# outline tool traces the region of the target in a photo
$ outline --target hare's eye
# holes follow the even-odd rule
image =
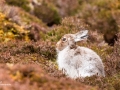
[[[66,41],[66,38],[62,38],[62,41]]]

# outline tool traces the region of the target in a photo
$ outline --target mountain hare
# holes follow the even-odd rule
[[[57,58],[57,62],[59,67],[59,70],[63,70],[64,73],[69,77],[74,79],[79,78],[83,78],[88,76],[89,77],[93,75],[104,76],[105,76],[104,71],[104,67],[102,61],[98,55],[92,50],[88,48],[84,47],[77,46],[76,43],[77,42],[82,40],[87,39],[88,35],[86,34],[88,34],[88,30],[83,30],[85,31],[81,31],[75,34],[66,34],[58,41],[56,45],[56,49],[58,54]]]

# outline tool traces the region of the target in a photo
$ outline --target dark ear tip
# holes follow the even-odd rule
[[[83,30],[83,32],[88,32],[88,30]]]
[[[82,31],[78,32],[79,33],[88,33],[89,30],[80,30]]]

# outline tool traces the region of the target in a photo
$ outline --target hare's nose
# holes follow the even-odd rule
[[[58,41],[56,44],[56,48],[58,45]]]
[[[56,47],[57,48],[59,46],[60,42],[57,42]]]

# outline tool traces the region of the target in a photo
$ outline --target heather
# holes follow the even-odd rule
[[[1,0],[0,5],[0,71],[0,90],[59,90],[120,90],[120,1],[118,0],[20,0]],[[65,34],[70,33],[75,33],[81,30],[89,30],[89,36],[87,41],[78,42],[77,45],[87,47],[95,51],[101,58],[103,62],[105,69],[105,73],[106,77],[96,77],[98,76],[89,77],[83,78],[85,79],[80,78],[76,80],[73,80],[69,78],[60,71],[58,70],[58,66],[56,62],[57,53],[55,49],[56,42]],[[9,86],[5,86],[1,84],[12,84]]]

